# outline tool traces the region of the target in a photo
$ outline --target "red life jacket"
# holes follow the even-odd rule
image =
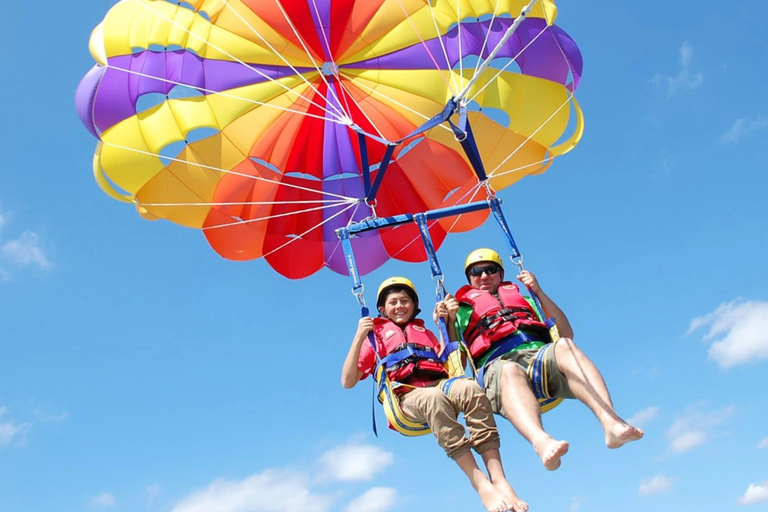
[[[502,282],[498,288],[496,296],[488,292],[465,285],[456,292],[456,299],[461,303],[466,304],[472,307],[472,312],[464,336],[472,357],[477,358],[489,349],[493,344],[509,336],[518,330],[540,334],[543,342],[549,340],[548,329],[545,323],[541,322],[537,314],[523,296],[519,293],[517,285],[507,282]]]
[[[441,349],[441,345],[433,333],[424,327],[424,321],[417,319],[412,320],[403,328],[385,318],[374,318],[374,326],[373,331],[377,346],[376,350],[379,358],[383,359],[389,355],[409,348],[421,353],[428,352],[435,354],[433,358],[426,358],[415,354],[408,357],[387,368],[387,374],[390,379],[396,382],[414,384],[418,382],[427,382],[449,377],[448,372],[438,358]]]

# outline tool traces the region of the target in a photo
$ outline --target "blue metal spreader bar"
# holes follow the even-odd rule
[[[489,209],[500,201],[494,197],[487,201],[479,201],[462,205],[431,210],[420,214],[402,214],[394,216],[369,218],[336,230],[337,237],[341,241],[349,273],[353,286],[353,292],[362,306],[365,306],[362,281],[358,272],[350,238],[356,234],[409,223],[416,221],[417,216],[421,218],[421,222],[425,225],[426,221]]]
[[[358,222],[337,230],[337,234],[341,239],[340,231],[345,230],[351,235],[409,223],[414,221],[416,214],[402,214],[389,217],[379,217],[368,219]],[[462,205],[432,210],[423,213],[427,220],[431,220],[463,214],[482,210],[490,208],[488,201],[479,201]]]

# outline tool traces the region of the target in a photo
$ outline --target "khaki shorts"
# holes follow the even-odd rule
[[[525,371],[536,356],[539,351],[545,349],[551,345],[545,345],[538,349],[528,349],[512,351],[505,354],[492,361],[486,368],[484,375],[485,392],[491,403],[494,412],[505,416],[502,405],[500,384],[503,365],[516,364]],[[552,398],[575,398],[571,391],[565,376],[561,373],[557,365],[554,347],[547,351],[544,357],[544,366],[546,373],[546,393]]]

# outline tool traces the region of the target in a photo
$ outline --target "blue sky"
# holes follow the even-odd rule
[[[200,233],[163,222],[147,222],[97,189],[90,170],[94,140],[81,126],[73,105],[75,87],[92,63],[87,47],[90,30],[102,19],[112,2],[75,0],[57,8],[26,2],[10,2],[0,23],[0,41],[7,50],[1,90],[0,219],[0,510],[12,512],[54,511],[263,512],[385,512],[399,510],[482,510],[473,491],[431,438],[406,439],[383,428],[376,439],[370,429],[371,389],[366,383],[349,392],[339,385],[340,368],[360,313],[346,277],[324,271],[298,282],[280,277],[262,261],[235,263],[217,257]],[[768,141],[768,3],[757,0],[727,4],[686,0],[664,4],[561,4],[558,22],[578,43],[586,61],[578,96],[587,117],[584,141],[543,175],[527,179],[500,193],[527,266],[570,317],[577,341],[602,370],[619,413],[646,429],[645,439],[616,451],[605,449],[598,423],[583,405],[569,401],[544,417],[548,431],[572,444],[560,470],[548,473],[513,428],[501,418],[502,452],[509,479],[534,511],[766,510],[768,503],[768,410],[764,377],[768,363],[768,213],[763,205],[768,184],[763,149]],[[505,247],[500,234],[491,223],[471,233],[450,237],[439,252],[449,289],[462,285],[461,266],[466,253],[477,246]],[[391,262],[365,278],[369,290],[390,275],[410,275],[427,301],[432,287],[427,266]]]

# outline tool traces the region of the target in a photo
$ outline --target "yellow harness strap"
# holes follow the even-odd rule
[[[379,365],[374,376],[379,390],[378,398],[382,405],[390,427],[405,436],[414,437],[429,434],[431,430],[428,424],[414,421],[408,418],[401,409],[398,395],[393,391],[398,388],[405,387],[416,388],[407,384],[391,381],[385,371],[383,365]],[[469,361],[474,373],[471,357],[467,357],[468,350],[462,342],[458,349],[454,350],[448,355],[445,365],[450,377],[442,381],[440,385],[444,393],[448,395],[450,386],[449,381],[456,378],[470,378],[465,373],[465,365],[463,361]]]

